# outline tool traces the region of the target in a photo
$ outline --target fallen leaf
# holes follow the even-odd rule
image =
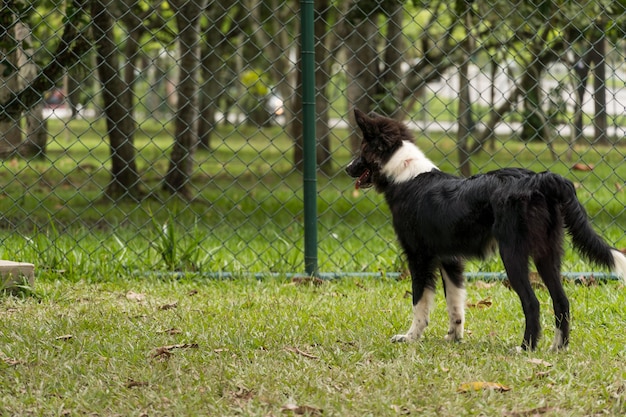
[[[182,330],[175,328],[172,328],[158,332],[160,333],[164,333],[170,335],[174,335],[183,333],[182,332]]]
[[[159,310],[168,310],[177,308],[178,304],[177,302],[172,302],[174,303],[165,304],[159,307]]]
[[[129,379],[125,385],[126,388],[140,387],[147,386],[150,384],[147,382],[141,381],[137,381],[130,379]]]
[[[311,415],[322,415],[322,409],[306,405],[287,404],[280,408],[283,413],[287,412],[291,412],[298,415],[302,415],[306,414]]]
[[[581,171],[592,171],[594,168],[594,166],[590,164],[582,163],[577,163],[572,166],[573,171],[574,170]]]
[[[22,361],[12,358],[5,356],[4,355],[0,353],[0,360],[6,364],[10,366],[15,366],[23,363]]]
[[[626,184],[621,184],[617,182],[616,181],[615,186],[617,192],[621,192],[623,191]]]
[[[183,344],[178,344],[162,346],[155,349],[151,356],[152,358],[162,357],[167,358],[173,354],[172,350],[177,349],[198,348],[198,343],[185,343]]]
[[[511,388],[498,383],[492,382],[475,381],[461,384],[457,390],[457,392],[462,393],[466,393],[475,391],[488,390],[500,392],[504,392],[512,390]]]
[[[481,300],[475,303],[467,303],[467,307],[472,308],[480,308],[478,309],[484,308],[488,308],[492,306],[492,302],[490,296],[486,298]]]
[[[319,286],[323,284],[324,282],[325,281],[317,277],[303,276],[292,277],[291,282],[296,285],[310,285]]]
[[[475,285],[477,289],[487,289],[491,288],[498,283],[494,282],[490,282],[490,283],[480,280],[478,281],[476,281],[474,285]]]
[[[546,377],[551,373],[548,371],[541,371],[536,373],[530,377],[527,378],[527,380],[531,381],[536,378],[539,379],[541,379]]]
[[[297,354],[310,359],[319,359],[319,357],[309,353],[303,351],[297,348],[293,347],[285,347],[285,350],[289,352]]]
[[[506,412],[502,415],[509,417],[531,417],[538,416],[545,413],[557,411],[557,409],[553,407],[544,406],[528,410],[523,411],[511,412]]]
[[[233,392],[232,391],[232,396],[237,399],[250,400],[254,397],[254,391],[245,387],[237,386],[237,391]]]
[[[393,410],[397,413],[395,414],[404,415],[410,415],[411,413],[410,409],[406,406],[391,405],[392,410]]]
[[[550,363],[541,359],[535,358],[532,358],[528,359],[528,361],[529,363],[537,365],[541,365],[545,367],[550,367],[554,366]]]
[[[145,301],[145,295],[140,293],[137,293],[132,291],[128,291],[126,294],[126,299],[130,301],[134,301],[141,302]]]
[[[62,335],[55,338],[55,340],[61,340],[65,341],[70,340],[73,338],[73,335],[69,334],[65,334],[67,335]]]

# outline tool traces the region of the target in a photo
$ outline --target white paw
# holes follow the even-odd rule
[[[391,339],[392,344],[393,343],[408,343],[413,341],[417,339],[418,338],[412,337],[408,334],[397,334],[399,335],[394,335]]]
[[[462,340],[463,336],[462,334],[454,333],[448,333],[444,338],[445,341],[454,342],[459,342]]]

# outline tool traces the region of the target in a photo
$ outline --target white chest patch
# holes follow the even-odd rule
[[[382,168],[382,173],[389,178],[392,182],[397,183],[408,181],[414,178],[419,174],[431,171],[434,169],[438,169],[432,161],[428,159],[418,147],[409,141],[404,141],[401,147],[397,150],[386,164]]]

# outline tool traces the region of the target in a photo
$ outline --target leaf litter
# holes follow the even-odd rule
[[[156,358],[166,359],[173,355],[173,350],[178,349],[198,348],[198,343],[184,343],[182,344],[177,344],[162,346],[157,348],[152,352],[151,357]]]

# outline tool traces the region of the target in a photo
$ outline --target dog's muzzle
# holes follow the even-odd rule
[[[355,183],[355,189],[364,188],[368,188],[373,185],[372,181],[372,173],[365,163],[365,161],[360,156],[349,163],[346,169],[346,173],[351,177],[357,179]]]

